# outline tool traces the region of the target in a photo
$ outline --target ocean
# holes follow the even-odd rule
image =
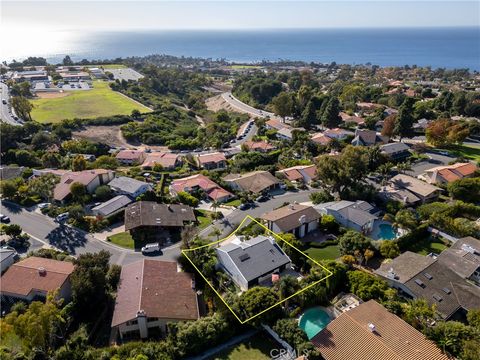
[[[354,29],[268,30],[226,31],[140,31],[118,32],[73,32],[57,33],[52,36],[32,36],[16,40],[13,46],[3,47],[3,60],[19,59],[29,56],[44,56],[52,63],[60,62],[67,53],[75,60],[88,59],[113,59],[119,57],[138,56],[157,54],[218,59],[223,58],[230,61],[251,63],[266,60],[299,60],[309,62],[360,64],[369,63],[382,66],[395,66],[412,65],[451,68],[469,68],[473,70],[480,70],[480,27],[462,28]]]

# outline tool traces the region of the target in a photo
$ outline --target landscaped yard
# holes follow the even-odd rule
[[[122,247],[130,249],[134,249],[134,241],[131,236],[129,232],[122,232],[108,237],[108,240],[112,243]]]
[[[445,244],[440,240],[427,238],[422,240],[411,246],[409,250],[413,252],[415,252],[422,255],[427,255],[430,253],[436,253],[438,254],[447,248],[447,245]]]
[[[310,247],[303,250],[302,251],[315,260],[332,260],[340,257],[340,253],[338,245],[332,245],[322,248],[314,247]]]
[[[274,349],[278,350],[283,349],[275,341],[263,334],[259,335],[256,335],[230,348],[219,353],[211,358],[209,360],[270,360],[271,358],[270,352]],[[275,353],[278,354],[279,350]]]
[[[195,214],[199,223],[198,227],[201,231],[202,230],[212,223],[212,220],[210,216],[212,213],[211,211],[205,210],[195,210]]]
[[[223,203],[225,204],[222,205],[231,206],[237,207],[241,205],[241,200],[237,199],[233,200]]]
[[[83,118],[94,118],[103,116],[120,115],[129,115],[135,108],[141,112],[150,112],[148,108],[121,94],[111,89],[108,82],[100,81],[94,81],[92,90],[75,90],[58,93],[59,97],[45,98],[35,99],[31,101],[34,106],[32,113],[32,118],[38,122],[47,123],[54,123],[59,122],[64,119]]]

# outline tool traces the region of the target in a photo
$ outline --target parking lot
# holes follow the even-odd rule
[[[137,81],[145,76],[143,76],[143,75],[134,70],[130,68],[124,68],[120,69],[108,69],[105,71],[110,72],[113,74],[115,80],[124,80],[129,81],[127,80]]]

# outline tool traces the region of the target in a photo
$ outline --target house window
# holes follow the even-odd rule
[[[151,322],[158,321],[159,318],[155,317],[148,317],[147,320],[147,322]]]

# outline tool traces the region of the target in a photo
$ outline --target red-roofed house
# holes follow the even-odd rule
[[[333,128],[335,129],[328,129],[323,132],[324,135],[329,137],[330,138],[339,140],[343,140],[347,138],[349,136],[353,136],[354,134],[353,132],[346,130],[338,128]]]
[[[173,196],[183,191],[191,193],[199,190],[203,190],[208,197],[213,201],[222,202],[228,201],[233,195],[229,192],[221,187],[213,181],[207,177],[201,174],[197,174],[185,178],[173,180],[170,186],[170,191]]]
[[[276,149],[275,145],[270,144],[266,141],[246,141],[244,144],[246,148],[252,151],[256,151],[264,153],[266,153]]]
[[[353,116],[346,114],[348,113],[340,112],[340,117],[341,117],[343,122],[348,123],[354,123],[358,125],[358,126],[366,124],[365,123],[365,119],[361,117],[357,116]]]
[[[29,302],[36,300],[44,300],[48,292],[59,289],[58,297],[63,298],[68,300],[71,296],[70,276],[74,269],[73,263],[69,262],[31,256],[24,259],[12,265],[3,275],[0,280],[0,294],[3,299],[9,299],[13,301],[23,300]]]
[[[121,151],[117,153],[116,158],[120,163],[127,165],[142,164],[144,161],[146,157],[146,153],[144,151],[140,150],[121,150]]]
[[[86,189],[89,193],[93,193],[97,187],[101,185],[106,184],[114,178],[115,174],[112,170],[99,169],[95,169],[93,170],[87,170],[76,172],[72,172],[66,173],[62,175],[59,183],[55,186],[54,191],[54,200],[61,202],[65,201],[70,195],[70,188],[73,183],[77,182],[85,185]]]
[[[194,280],[191,274],[179,271],[176,262],[161,261],[144,259],[137,262],[131,263],[122,267],[119,286],[111,325],[115,338],[119,335],[121,339],[130,338],[147,338],[151,328],[158,329],[165,333],[167,323],[180,321],[195,320],[199,318],[199,310]]]
[[[265,127],[269,130],[278,130],[276,131],[286,128],[291,128],[290,126],[276,119],[269,119],[269,120],[265,122]]]
[[[214,170],[225,169],[227,165],[227,162],[224,154],[219,152],[214,152],[216,153],[202,154],[198,155],[197,157],[197,161],[200,168],[207,170]]]
[[[168,170],[172,170],[177,167],[182,165],[181,157],[177,154],[165,152],[159,152],[157,153],[151,153],[147,155],[145,160],[141,166],[143,168],[153,168],[156,164],[161,165],[164,169]]]
[[[314,180],[317,176],[316,169],[316,165],[300,165],[280,170],[276,172],[277,176],[283,177],[290,181],[298,182],[302,182],[307,184]]]
[[[319,145],[327,146],[332,140],[333,139],[329,137],[322,133],[316,133],[311,136],[311,141]]]
[[[469,178],[474,176],[478,168],[475,164],[469,162],[467,163],[457,163],[452,165],[436,167],[425,171],[427,172],[420,177],[424,178],[428,183],[435,184],[444,184],[448,183],[465,178]]]

